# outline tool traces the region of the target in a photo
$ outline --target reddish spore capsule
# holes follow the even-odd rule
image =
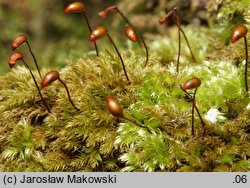
[[[8,62],[10,68],[13,68],[15,66],[16,62],[17,61],[23,59],[23,54],[18,52],[14,53],[13,53],[10,58]]]
[[[135,42],[137,41],[137,37],[135,31],[132,26],[128,25],[130,26],[126,26],[125,31],[126,36],[132,41]]]
[[[231,42],[233,43],[246,36],[246,35],[248,31],[247,27],[243,25],[239,24],[241,25],[237,25],[233,30],[231,37]]]
[[[52,70],[48,72],[44,77],[42,81],[41,86],[43,88],[48,86],[53,82],[59,79],[59,72],[55,70]]]
[[[182,87],[185,91],[186,90],[197,88],[201,85],[201,80],[199,78],[193,77],[193,78],[187,81]]]
[[[89,37],[89,40],[92,42],[98,39],[103,37],[107,34],[108,30],[107,31],[106,27],[101,26],[96,28],[95,28],[91,33]]]
[[[107,14],[107,11],[103,10],[105,11],[102,11],[98,13],[99,17],[104,18],[106,18]]]
[[[106,99],[106,105],[107,109],[113,116],[122,118],[123,116],[123,111],[121,105],[112,98],[114,97],[108,96]]]
[[[71,13],[79,13],[85,11],[86,8],[85,4],[84,4],[81,2],[75,1],[77,2],[73,2],[67,5],[64,11],[66,14]]]
[[[117,6],[116,5],[112,5],[114,6],[111,6],[100,12],[97,14],[102,18],[106,18],[107,14],[111,11],[116,11],[117,10]]]
[[[169,17],[172,16],[173,12],[172,9],[171,12],[170,10],[166,16],[161,18],[158,20],[159,24],[162,24],[168,21]]]
[[[17,48],[28,39],[27,38],[25,35],[20,35],[16,37],[13,41],[11,45],[12,50],[15,50]]]

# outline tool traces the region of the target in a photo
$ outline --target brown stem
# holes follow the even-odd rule
[[[152,135],[152,131],[146,126],[140,124],[136,122],[136,121],[124,116],[123,115],[123,119],[124,119],[131,122],[132,123],[142,128],[146,128],[148,132],[150,132]]]
[[[198,88],[196,88],[192,98],[192,135],[194,135],[194,114],[195,100],[195,96],[197,89]]]
[[[45,107],[49,113],[51,113],[50,109],[44,99],[38,85],[36,80],[31,70],[24,60],[23,58],[22,61],[25,66],[29,71],[35,83],[36,87],[43,102]]]
[[[245,61],[246,61],[245,64],[245,86],[247,97],[248,95],[248,84],[247,73],[248,69],[247,71],[248,65],[248,49],[246,36],[244,36],[245,50],[245,56],[246,54]]]
[[[117,8],[116,10],[120,15],[126,23],[134,28],[134,33],[135,31],[136,36],[140,36],[138,41],[137,42],[140,47],[141,47],[141,45],[140,40],[141,40],[144,47],[145,48],[146,56],[145,64],[143,68],[145,68],[148,62],[148,48],[143,37],[143,36],[138,34],[136,29],[134,25],[130,22],[124,14]]]
[[[119,9],[118,6],[116,10],[126,23],[134,28],[134,29],[136,36],[139,36],[135,27],[134,26],[127,18]],[[139,39],[137,42],[139,46],[141,46],[140,41]]]
[[[35,63],[35,65],[39,74],[41,80],[42,79],[41,72],[40,74],[40,69],[39,69],[37,61],[33,52],[31,49],[30,45],[27,39],[26,42],[26,43],[32,56]]]
[[[181,85],[180,87],[184,93],[185,92],[190,98],[193,98],[191,94],[189,93],[184,89],[183,88]]]
[[[85,11],[83,11],[83,16],[86,22],[90,33],[92,32],[92,30],[87,17]],[[99,54],[97,46],[96,41],[94,41],[94,45],[97,57],[99,57]]]
[[[70,95],[67,85],[66,86],[65,82],[63,82],[59,77],[58,80],[62,83],[66,90],[68,97],[69,100],[72,106],[79,112],[82,111],[76,107],[71,98]]]
[[[205,135],[206,131],[205,122],[204,122],[202,117],[195,103],[195,97],[197,90],[197,88],[196,88],[194,93],[193,96],[193,107],[195,108],[198,115],[200,119],[203,129],[203,135]]]
[[[180,26],[180,22],[177,8],[174,9],[175,13],[175,17],[174,19],[176,20],[176,24],[178,28],[178,50],[177,63],[176,70],[178,74],[179,72],[179,61],[180,57],[181,43],[181,38],[180,34],[181,34]]]
[[[203,120],[201,115],[196,105],[194,106],[199,117],[202,125],[203,127],[203,131],[204,129],[203,134],[204,136],[206,132],[206,129],[205,124],[204,120]]]
[[[194,56],[192,51],[188,40],[185,33],[181,27],[179,28],[183,35],[185,39],[187,44],[192,58],[194,62],[197,62]]]
[[[143,37],[141,35],[141,40],[144,46],[146,54],[146,58],[145,63],[143,68],[145,68],[147,66],[148,60],[148,48],[145,42]]]
[[[192,98],[192,135],[194,135],[194,129],[193,131],[194,127],[193,129],[194,125],[194,112],[193,110],[195,109],[200,119],[201,123],[203,127],[204,133],[203,131],[203,135],[205,135],[206,131],[205,123],[204,120],[203,120],[201,115],[195,103],[195,99],[197,90],[198,88],[195,89],[193,96],[181,87],[180,87],[182,90],[183,91],[191,98]]]
[[[126,78],[128,82],[129,85],[130,83],[130,81],[126,71],[124,62],[122,57],[120,53],[119,52],[118,48],[117,47],[113,41],[110,35],[107,33],[107,36],[114,47],[121,61],[122,65]]]
[[[118,8],[118,6],[116,10],[118,12],[123,19],[127,24],[132,26],[134,28],[133,24],[131,24],[131,23],[127,18]]]

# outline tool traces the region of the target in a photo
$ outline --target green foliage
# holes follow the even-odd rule
[[[154,55],[150,57],[149,66],[143,70],[144,58],[129,51],[123,54],[128,72],[133,84],[127,85],[120,61],[117,57],[108,52],[102,53],[100,58],[94,59],[86,57],[70,62],[68,66],[61,70],[61,79],[65,81],[68,86],[73,101],[82,112],[78,112],[70,105],[65,90],[60,83],[56,82],[41,91],[52,110],[52,114],[47,114],[34,86],[34,83],[26,69],[20,66],[1,79],[5,87],[1,87],[1,127],[4,133],[1,139],[2,147],[2,162],[6,164],[5,170],[14,171],[164,171],[212,171],[229,170],[239,171],[249,169],[248,159],[249,155],[249,111],[246,107],[250,100],[245,98],[243,82],[242,69],[227,61],[205,61],[201,63],[188,65],[182,64],[180,75],[175,74],[175,65],[164,66]],[[191,133],[191,104],[178,86],[193,76],[201,77],[202,83],[197,93],[197,105],[204,115],[212,107],[220,108],[228,118],[224,123],[213,124],[206,121],[207,135],[201,138],[202,129],[195,115],[195,131],[196,137],[192,138]],[[117,119],[107,112],[105,105],[105,98],[110,95],[115,96],[124,109],[125,116],[149,127],[151,131],[147,129],[121,119]],[[20,118],[27,118],[19,123]],[[28,163],[32,165],[27,168]]]
[[[249,28],[250,18],[249,10],[250,6],[250,2],[247,0],[241,0],[243,1],[235,0],[222,0],[216,1],[210,0],[207,6],[208,11],[209,10],[210,14],[214,13],[216,18],[217,19],[210,19],[211,28],[211,33],[212,33],[222,42],[226,44],[228,44],[230,40],[230,36],[232,28],[237,24],[246,24]]]
[[[250,2],[247,0],[243,0],[239,2],[238,0],[222,0],[218,3],[221,3],[222,5],[217,16],[220,20],[220,18],[225,19],[229,19],[233,20],[234,19],[240,21],[240,19],[245,20],[248,24],[250,21],[250,17],[248,11],[250,7]]]
[[[45,138],[40,128],[34,128],[30,126],[26,119],[22,119],[18,124],[13,127],[13,130],[7,139],[7,143],[6,144],[10,147],[6,147],[8,148],[2,147],[3,151],[1,155],[2,160],[6,160],[6,164],[3,170],[10,171],[39,171],[43,170],[42,164],[43,160],[43,156],[42,152],[45,148]],[[27,167],[29,163],[31,166]]]
[[[176,27],[172,27],[168,28],[165,28],[166,32],[166,36],[162,37],[161,35],[153,37],[157,40],[154,40],[150,46],[152,53],[154,53],[159,57],[162,59],[162,63],[165,64],[169,64],[176,61],[178,52],[178,28]],[[208,28],[191,26],[185,26],[187,27],[183,27],[183,29],[187,37],[197,62],[200,62],[204,60],[208,53],[209,54],[215,48],[213,44],[212,42],[211,44],[212,36],[211,31],[206,29]],[[192,62],[192,59],[186,41],[185,41],[183,36],[181,34],[181,52],[180,63],[187,62]]]
[[[122,52],[125,64],[131,84],[127,83],[120,60],[114,51],[102,51],[99,57],[86,56],[68,61],[67,66],[59,70],[61,79],[67,84],[72,99],[81,112],[76,111],[70,104],[64,87],[57,81],[45,88],[41,89],[42,93],[52,112],[48,113],[45,108],[28,70],[20,64],[4,76],[0,77],[0,146],[0,171],[7,171],[172,171],[250,171],[250,165],[250,109],[250,98],[246,96],[244,88],[244,54],[239,53],[240,44],[225,46],[224,40],[217,40],[215,33],[208,28],[201,27],[194,32],[194,27],[188,26],[184,28],[198,63],[192,62],[186,45],[183,41],[179,75],[176,73],[177,37],[176,27],[169,29],[169,37],[155,37],[155,42],[149,43],[150,53],[148,66],[144,68],[145,58],[144,52],[132,48]],[[201,84],[197,91],[196,100],[196,105],[205,121],[205,135],[198,115],[194,113],[194,121],[195,135],[191,135],[191,114],[192,102],[188,95],[181,90],[180,86],[194,76],[201,78]],[[115,117],[107,111],[105,100],[107,96],[112,96],[122,105],[124,118]],[[212,121],[208,118],[204,118],[211,109],[217,109],[224,121]],[[218,44],[223,48],[223,54],[214,47]],[[49,68],[42,68],[42,75],[49,71]],[[239,55],[239,64],[234,62]],[[36,72],[36,79],[41,82]],[[192,94],[193,90],[187,91]]]

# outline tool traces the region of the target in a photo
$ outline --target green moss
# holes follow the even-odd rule
[[[184,27],[198,62],[194,64],[190,59],[190,55],[186,45],[182,45],[182,50],[179,75],[176,71],[176,57],[177,51],[176,30],[170,29],[170,37],[160,38],[149,44],[150,48],[149,64],[146,68],[142,68],[145,62],[144,52],[128,50],[122,54],[131,84],[128,85],[119,59],[113,51],[103,51],[98,58],[86,56],[68,62],[67,66],[60,70],[61,79],[65,81],[69,89],[72,99],[81,112],[76,111],[70,104],[64,87],[57,81],[46,88],[42,89],[42,93],[52,112],[48,114],[39,96],[29,72],[22,66],[16,67],[5,76],[0,78],[0,129],[1,133],[0,140],[0,171],[7,171],[249,171],[250,147],[250,112],[249,108],[250,98],[246,96],[244,88],[244,54],[237,52],[239,45],[225,47],[223,42],[217,41],[224,49],[224,55],[220,56],[222,51],[214,49],[215,34],[208,28],[202,28],[194,32],[194,27]],[[179,87],[193,76],[200,78],[202,83],[197,91],[196,104],[203,118],[210,109],[218,109],[224,121],[214,121],[205,120],[206,132],[203,136],[203,128],[196,112],[194,118],[195,135],[191,135],[191,113],[192,103],[190,98]],[[111,95],[123,106],[124,116],[136,122],[135,124],[122,118],[116,118],[107,111],[105,101],[106,97]],[[237,66],[233,57],[239,56],[242,60]],[[42,69],[43,75],[50,70]]]

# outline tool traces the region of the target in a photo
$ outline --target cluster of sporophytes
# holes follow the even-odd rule
[[[191,58],[180,58],[180,52],[176,57],[180,60],[175,60],[176,50],[171,53],[173,60],[167,63],[159,56],[155,56],[152,47],[146,54],[129,50],[120,52],[107,28],[102,26],[93,29],[89,26],[90,33],[89,40],[95,42],[106,35],[117,53],[97,51],[98,58],[85,56],[77,60],[70,61],[66,67],[58,71],[37,68],[37,73],[33,73],[21,53],[15,51],[9,61],[10,68],[14,66],[18,60],[24,64],[19,66],[0,79],[0,129],[1,133],[0,140],[1,145],[0,166],[0,171],[250,171],[250,100],[246,90],[246,81],[249,77],[246,73],[247,59],[242,61],[242,65],[237,66],[231,58],[205,59],[201,57],[198,50],[193,50]],[[124,31],[128,38],[141,44],[143,39],[131,23]],[[86,19],[85,4],[74,2],[66,6],[65,13],[76,12],[83,12]],[[175,16],[178,33],[182,33],[187,43],[192,43],[192,36],[188,34],[193,29],[180,27],[177,12]],[[246,31],[241,24],[232,33],[232,43],[241,38],[250,39]],[[23,34],[12,43],[20,45],[28,39]],[[110,11],[122,12],[115,5],[105,9],[101,15]],[[209,43],[209,37],[202,37],[195,39],[204,44]],[[180,37],[176,41],[171,38],[167,38],[175,47],[180,45]],[[241,47],[246,54],[241,55],[247,58],[247,42]],[[200,60],[195,63],[191,62],[192,56]],[[189,44],[187,54],[184,50],[183,56],[191,53]],[[239,48],[235,45],[231,44],[231,48]]]

